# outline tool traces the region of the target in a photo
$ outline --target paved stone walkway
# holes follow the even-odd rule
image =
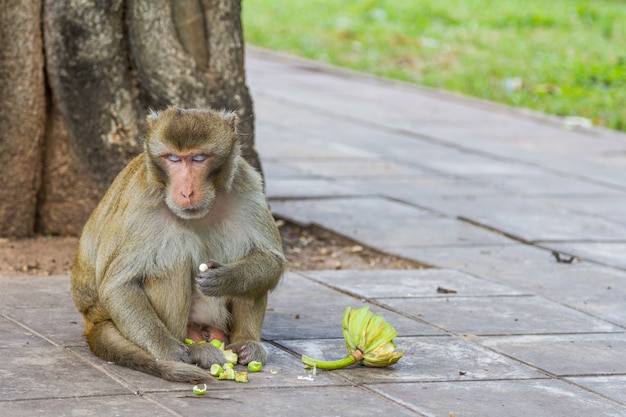
[[[272,416],[520,416],[626,416],[626,135],[602,130],[568,130],[556,119],[456,96],[325,68],[313,63],[251,50],[246,58],[257,118],[257,146],[262,158],[272,211],[278,216],[305,224],[315,223],[375,248],[434,266],[430,269],[406,271],[321,271],[289,274],[271,298],[263,334],[272,356],[262,373],[251,375],[250,384],[215,383],[204,397],[194,397],[189,385],[170,383],[98,360],[89,351],[81,335],[82,320],[70,301],[68,277],[0,277],[0,416],[186,416],[211,415]],[[384,316],[398,331],[397,345],[407,353],[396,366],[385,369],[355,367],[311,376],[300,364],[299,354],[331,359],[344,356],[340,317],[345,307],[366,305]],[[452,289],[457,293],[438,294],[437,287]]]

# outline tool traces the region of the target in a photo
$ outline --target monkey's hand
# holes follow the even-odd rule
[[[203,368],[209,369],[213,363],[221,364],[225,362],[225,358],[222,350],[209,343],[203,344],[196,344],[188,345],[192,362]]]
[[[216,262],[211,261],[204,264],[208,267],[206,271],[200,272],[196,278],[196,281],[202,293],[208,296],[220,296],[224,295],[222,291],[222,281],[228,276],[227,267],[224,266]]]
[[[241,342],[233,343],[227,346],[226,349],[230,349],[238,354],[238,364],[245,365],[252,361],[257,361],[266,364],[269,355],[267,350],[261,342],[249,340]]]
[[[154,354],[156,358],[160,360],[181,361],[187,363],[193,363],[190,351],[187,345],[186,345],[177,341],[165,347],[163,346],[159,347],[155,346],[154,349]]]
[[[256,299],[265,295],[277,285],[284,269],[284,258],[281,253],[269,251],[253,250],[246,256],[234,262],[223,265],[216,262],[208,262],[206,270],[198,274],[196,280],[200,290],[205,296],[226,296]]]

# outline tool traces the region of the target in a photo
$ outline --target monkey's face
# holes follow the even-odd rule
[[[220,190],[229,191],[233,178],[239,153],[239,145],[236,139],[234,125],[236,118],[233,114],[220,113],[210,110],[185,110],[169,108],[163,112],[151,115],[148,119],[148,131],[146,139],[146,149],[148,156],[148,165],[152,180],[165,191],[165,201],[170,210],[177,216],[183,219],[197,219],[206,216],[211,208],[216,195]]]
[[[215,186],[211,177],[211,168],[214,164],[214,156],[202,153],[168,153],[160,156],[170,182],[166,188],[165,202],[172,212],[179,217],[185,219],[195,219],[204,217],[210,209],[216,193]]]

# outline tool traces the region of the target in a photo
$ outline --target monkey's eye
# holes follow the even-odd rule
[[[165,156],[169,161],[174,162],[179,162],[181,161],[181,157],[171,154],[169,154]]]
[[[195,162],[201,162],[205,161],[208,157],[208,155],[203,154],[199,154],[194,156],[193,155],[192,160]]]

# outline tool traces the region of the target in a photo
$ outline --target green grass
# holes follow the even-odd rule
[[[561,116],[578,116],[590,118],[595,124],[626,131],[626,0],[243,0],[244,35],[247,43],[294,54],[367,73],[443,89]]]

